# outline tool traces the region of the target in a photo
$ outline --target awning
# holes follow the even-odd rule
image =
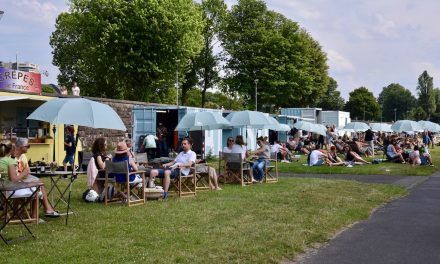
[[[0,96],[0,102],[11,101],[27,100],[40,101],[44,102],[49,100],[43,98],[39,98],[28,96]]]
[[[12,101],[23,100],[28,99],[31,97],[25,96],[0,96],[0,101]]]

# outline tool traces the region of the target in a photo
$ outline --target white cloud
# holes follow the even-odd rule
[[[329,62],[330,68],[336,72],[344,73],[349,72],[354,72],[355,68],[351,61],[336,51],[334,50],[330,49],[328,50],[327,51],[327,55]]]
[[[397,35],[396,27],[396,23],[393,21],[389,19],[385,19],[385,17],[381,14],[375,14],[376,22],[376,24],[374,28],[376,31],[387,37],[396,37]]]
[[[50,25],[54,25],[55,20],[58,15],[61,11],[57,6],[50,1],[36,0],[14,0],[10,9],[18,19],[19,18],[24,21],[48,24]],[[6,12],[9,11],[7,7]]]

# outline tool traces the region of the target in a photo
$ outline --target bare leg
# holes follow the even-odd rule
[[[67,163],[63,162],[64,170],[65,171],[67,171]]]
[[[166,170],[164,173],[163,185],[164,191],[164,192],[168,192],[170,183],[170,176],[171,172],[170,170]]]
[[[209,183],[211,189],[220,190],[222,189],[218,186],[218,177],[215,169],[211,167],[209,167],[209,176],[210,180]]]

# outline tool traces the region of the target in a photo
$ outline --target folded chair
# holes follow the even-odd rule
[[[128,165],[128,161],[118,162],[114,162],[107,160],[105,162],[105,169],[104,198],[104,204],[106,205],[117,202],[122,202],[126,201],[129,207],[145,203],[145,194],[144,190],[145,184],[145,171],[129,172]],[[109,191],[110,183],[113,183],[120,193],[120,195],[113,195],[113,197],[109,197]],[[126,174],[126,182],[116,182],[112,174]],[[136,183],[130,182],[130,176],[137,174],[141,174],[141,182]]]
[[[223,153],[223,157],[225,164],[224,183],[232,183],[239,182],[243,186],[248,184],[252,184],[252,180],[249,173],[250,167],[248,163],[243,161],[242,156],[241,158],[241,153]]]
[[[271,157],[270,159],[266,159],[266,164],[264,168],[264,181],[265,183],[269,183],[278,182],[278,164],[277,157],[276,153],[271,153]]]

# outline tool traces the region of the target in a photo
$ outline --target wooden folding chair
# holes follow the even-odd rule
[[[265,160],[266,163],[264,167],[264,181],[265,183],[269,183],[278,182],[278,167],[277,154],[275,153],[271,153],[271,158]]]
[[[209,187],[210,179],[209,172],[210,168],[208,164],[195,164],[196,180],[196,190],[206,190],[210,189]]]
[[[250,176],[249,170],[251,169],[249,164],[243,161],[242,158],[241,153],[223,153],[223,157],[225,164],[225,168],[224,179],[225,183],[232,183],[239,182],[243,186],[248,184],[252,184],[252,180]]]
[[[145,194],[144,190],[145,184],[145,171],[129,172],[128,165],[128,161],[118,162],[114,162],[107,160],[105,162],[105,167],[106,175],[105,173],[104,194],[104,204],[106,205],[117,202],[122,202],[126,201],[129,207],[145,203]],[[121,195],[115,195],[109,199],[108,195],[108,191],[110,183],[114,183]],[[116,182],[114,178],[111,174],[126,174],[126,181],[122,183],[123,182]],[[141,174],[142,181],[138,183],[134,183],[130,182],[130,175]]]
[[[182,174],[182,171],[180,170],[179,169],[180,173],[175,179],[171,179],[171,187],[173,187],[178,195],[180,197],[195,196],[197,187],[196,169],[195,165],[194,165],[190,167],[190,173],[187,175]]]
[[[147,153],[134,153],[135,157],[135,161],[140,165],[142,165],[146,167],[148,164],[148,160]]]

